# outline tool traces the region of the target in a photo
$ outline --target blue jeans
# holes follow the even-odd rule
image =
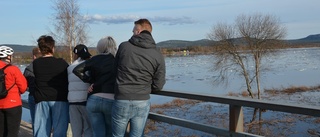
[[[68,106],[69,106],[68,102],[58,101],[42,101],[36,104],[34,127],[33,132],[34,130],[34,136],[37,137],[50,137],[51,131],[53,132],[53,137],[65,137],[67,136],[67,132],[69,120],[69,110]]]
[[[112,107],[114,100],[100,97],[98,96],[92,95],[88,98],[86,107],[88,112],[89,118],[92,126],[93,134],[94,137],[109,137],[112,135],[111,122],[111,113]]]
[[[127,126],[128,122],[130,122],[130,134],[129,132],[130,137],[140,137],[144,135],[144,130],[146,121],[149,113],[150,107],[150,100],[115,100],[112,110],[112,136],[115,137],[123,137],[125,133]]]
[[[33,96],[29,94],[28,97],[28,102],[31,118],[32,129],[33,127],[34,129],[34,121],[35,117],[34,119],[35,115],[35,103],[34,96]]]

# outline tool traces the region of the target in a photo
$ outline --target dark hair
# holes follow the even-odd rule
[[[55,41],[51,36],[43,35],[42,36],[41,35],[37,41],[38,42],[38,46],[40,50],[43,55],[50,53],[53,54],[53,49],[55,45]]]
[[[90,54],[88,49],[86,45],[82,44],[78,44],[78,46],[77,44],[75,48],[74,46],[73,53],[74,53],[78,56],[76,57],[79,57],[83,60],[89,59],[91,56],[91,54]]]
[[[149,31],[151,34],[152,30],[152,26],[149,20],[147,19],[140,19],[134,22],[135,25],[141,25],[142,29],[145,30]]]

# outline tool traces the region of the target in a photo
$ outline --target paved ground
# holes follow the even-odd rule
[[[21,121],[20,128],[19,137],[32,137],[33,136],[32,133],[32,128],[31,124],[28,123],[24,121]]]
[[[19,137],[33,137],[32,131],[32,127],[31,124],[24,121],[21,121],[19,135]],[[67,132],[67,137],[72,137],[72,133],[70,128],[70,124],[69,126],[68,133]]]

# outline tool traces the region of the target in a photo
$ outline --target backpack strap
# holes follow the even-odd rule
[[[13,88],[16,83],[15,83],[6,91],[8,91]]]
[[[2,68],[4,70],[8,67],[12,65],[10,64],[8,64]]]
[[[11,64],[8,64],[2,68],[4,72],[4,70],[8,67],[12,65]],[[15,83],[6,91],[8,91],[13,88],[13,86],[17,83]]]

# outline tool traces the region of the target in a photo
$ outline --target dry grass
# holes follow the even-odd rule
[[[233,96],[238,97],[239,95],[239,94],[232,92],[228,92],[227,96],[228,95],[229,96]]]
[[[246,91],[242,91],[241,94],[243,97],[248,97],[249,95],[250,94]]]
[[[265,89],[264,92],[268,93],[270,95],[274,96],[279,94],[279,91],[275,89]]]
[[[144,133],[146,134],[150,132],[150,131],[154,131],[157,130],[156,122],[158,121],[151,120],[149,119],[146,125]]]
[[[183,99],[175,99],[172,101],[164,104],[158,105],[153,105],[152,104],[151,109],[162,109],[175,108],[183,106],[189,104],[189,105],[193,105],[198,103],[202,101],[193,100]]]
[[[320,85],[316,86],[309,86],[311,87],[303,86],[292,86],[287,88],[277,89],[266,89],[265,92],[270,94],[272,95],[276,95],[281,93],[281,94],[285,93],[287,94],[291,94],[301,92],[305,92],[315,90],[320,90]]]
[[[303,86],[297,87],[294,86],[290,87],[281,91],[284,93],[291,94],[299,92],[311,91],[309,90],[311,89],[305,86]]]
[[[317,118],[315,121],[315,123],[319,124],[320,122],[320,118]]]
[[[261,120],[257,120],[244,125],[247,131],[248,132],[259,135],[268,136],[286,137],[289,134],[294,134],[295,130],[291,130],[296,123],[297,119],[294,117],[293,117],[287,116],[289,117],[283,117],[280,119],[272,119],[266,120],[268,119]],[[277,132],[275,135],[274,130],[276,129],[281,132]],[[283,126],[284,123],[287,126]]]
[[[160,52],[166,56],[169,55],[177,54],[181,54],[183,50],[188,50],[189,52],[189,54],[201,54],[216,53],[216,52],[221,50],[220,48],[222,47],[218,46],[201,46],[193,45],[195,46],[181,47],[173,47],[161,48]],[[306,48],[319,47],[319,43],[315,43],[299,44],[292,44],[286,43],[288,44],[278,45],[273,49],[280,49],[297,48]],[[248,47],[249,46],[238,45],[237,49],[238,48],[240,50],[249,50]]]
[[[240,93],[228,92],[227,96],[228,94],[228,96],[241,97],[249,97],[250,96],[248,91],[243,91]],[[257,93],[253,93],[254,98],[256,95],[257,97]]]
[[[292,94],[300,92],[305,92],[315,90],[320,90],[320,85],[316,86],[309,86],[311,87],[303,86],[292,86],[287,88],[283,88],[277,89],[276,88],[270,89],[264,89],[264,92],[270,94],[268,95],[274,96],[280,94]],[[249,97],[249,93],[247,91],[243,91],[240,93],[228,92],[227,96],[244,97]],[[257,96],[257,93],[254,93],[254,96]]]

